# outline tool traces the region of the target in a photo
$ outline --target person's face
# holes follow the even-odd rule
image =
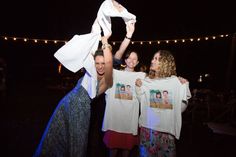
[[[127,66],[127,68],[132,69],[134,69],[139,62],[138,61],[138,57],[136,53],[135,52],[131,52],[129,57],[126,59],[125,58],[125,62]]]
[[[104,57],[102,56],[96,56],[95,61],[95,67],[98,75],[104,75],[105,71],[105,64]]]
[[[156,52],[152,59],[150,67],[150,70],[158,71],[159,67],[159,65],[160,61],[159,63],[160,53],[157,52],[157,54]]]
[[[168,92],[163,92],[163,97],[167,98],[168,96]]]
[[[130,86],[126,86],[127,91],[130,91]]]
[[[161,97],[160,93],[157,93],[156,96],[156,98],[161,98]]]

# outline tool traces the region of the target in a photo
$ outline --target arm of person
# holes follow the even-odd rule
[[[186,100],[182,100],[181,105],[181,112],[183,113],[187,108],[188,104],[188,100],[192,97],[191,94],[189,87],[189,82],[187,81],[188,82],[184,81],[184,84],[182,81],[181,83],[186,86]]]
[[[143,91],[141,89],[142,84],[142,80],[138,78],[137,80],[136,78],[135,85],[135,89],[138,101],[140,102],[141,100],[141,96],[143,93]]]
[[[188,101],[184,101],[184,99],[181,103],[181,112],[183,113],[186,109],[188,105]]]
[[[106,83],[107,88],[111,87],[113,83],[113,78],[112,74],[113,72],[113,60],[112,51],[112,47],[108,42],[108,37],[104,37],[102,38],[102,42],[103,46],[102,47],[104,55],[105,67],[105,72],[104,76],[105,80],[105,85]]]
[[[189,83],[189,81],[188,80],[184,78],[179,76],[178,78],[179,80],[182,84]]]
[[[118,10],[116,11],[122,12],[124,9],[124,7],[116,1],[114,0],[112,0],[113,6]]]
[[[104,68],[104,75],[102,79],[100,80],[99,84],[99,88],[98,95],[102,94],[103,93],[109,88],[113,85],[113,60],[112,51],[112,47],[108,42],[108,38],[110,37],[102,37],[102,47],[104,58],[105,67]]]
[[[106,47],[107,48],[103,49],[105,62],[105,83],[108,89],[109,88],[112,86],[113,82],[113,75],[112,77],[113,69],[113,63],[112,52],[110,48]]]
[[[114,58],[120,60],[122,57],[124,53],[129,45],[131,41],[131,39],[135,29],[135,21],[129,21],[131,22],[127,22],[126,25],[126,35],[119,48],[118,51],[116,51]]]

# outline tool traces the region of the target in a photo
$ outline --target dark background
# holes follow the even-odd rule
[[[0,9],[0,18],[1,22],[0,29],[0,57],[5,63],[0,63],[4,68],[4,72],[6,75],[6,89],[1,94],[1,114],[4,148],[3,150],[10,156],[22,155],[23,156],[31,156],[38,143],[47,122],[50,116],[60,99],[72,88],[80,74],[71,72],[62,67],[62,73],[59,75],[57,70],[59,62],[52,56],[64,43],[34,43],[33,41],[25,42],[21,40],[14,41],[10,39],[6,41],[3,37],[24,37],[32,39],[63,40],[69,40],[76,34],[82,34],[89,33],[97,12],[103,0],[88,0],[84,1],[74,0],[51,0],[29,1],[25,0],[17,1],[9,0],[2,2]],[[234,34],[236,30],[235,9],[232,1],[225,0],[220,2],[204,0],[185,1],[169,0],[164,1],[150,0],[143,1],[133,0],[119,0],[129,11],[137,16],[136,29],[132,39],[134,41],[185,39],[212,36],[217,35],[216,40],[202,40],[198,42],[172,43],[167,44],[163,43],[159,45],[145,43],[142,45],[138,43],[129,46],[130,49],[136,49],[140,54],[142,63],[149,65],[151,59],[154,53],[160,49],[166,49],[171,50],[176,58],[178,75],[189,79],[191,89],[198,88],[210,89],[216,91],[228,91],[236,88],[235,59],[235,47],[236,43]],[[112,33],[111,41],[122,41],[125,35],[125,26],[121,18],[112,18]],[[203,82],[197,82],[199,75],[209,74],[209,77],[203,77]],[[227,34],[230,36],[223,38],[218,37],[222,34]],[[113,49],[117,50],[119,45],[116,44]]]
[[[159,49],[168,49],[172,51],[176,58],[178,74],[190,80],[194,88],[199,75],[210,74],[208,81],[211,80],[211,88],[235,88],[234,80],[236,75],[233,72],[235,65],[233,62],[235,61],[235,50],[232,45],[236,43],[232,41],[233,35],[236,31],[236,22],[232,2],[226,0],[222,2],[208,1],[201,0],[195,1],[179,1],[171,0],[163,1],[149,0],[145,1],[127,0],[123,1],[118,1],[126,7],[129,11],[137,16],[136,30],[133,37],[133,41],[149,41],[183,39],[195,38],[195,42],[189,42],[174,44],[173,42],[168,44],[163,43],[159,45],[155,44],[149,45],[147,42],[143,45],[136,43],[128,48],[135,49],[141,54],[141,62],[149,65],[152,55]],[[40,43],[34,44],[33,41],[25,43],[21,41],[4,41],[3,37],[24,37],[32,39],[62,40],[67,41],[72,38],[74,34],[84,34],[89,33],[97,12],[103,0],[94,1],[90,0],[85,1],[73,0],[52,0],[30,1],[24,0],[22,1],[8,1],[1,5],[1,50],[0,54],[7,62],[9,68],[12,68],[12,73],[21,72],[20,77],[31,77],[31,72],[44,73],[54,73],[58,63],[53,56],[56,50],[62,46],[62,43],[56,44],[51,43],[47,44]],[[125,35],[125,24],[121,18],[112,18],[112,28],[113,34],[110,41],[122,41]],[[211,39],[207,41],[203,40],[197,43],[196,39],[214,35],[217,36],[216,40]],[[222,38],[218,37],[222,34],[228,34],[230,37]],[[116,44],[115,50],[119,47]],[[22,76],[22,72],[27,74]],[[15,69],[20,68],[20,70]]]

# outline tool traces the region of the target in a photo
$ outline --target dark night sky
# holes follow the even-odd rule
[[[58,87],[74,83],[76,77],[68,80],[57,73],[57,67],[60,63],[52,56],[63,44],[48,44],[29,42],[8,40],[8,41],[3,40],[2,36],[60,40],[69,40],[76,34],[82,34],[89,33],[97,12],[103,0],[2,0],[0,7],[0,67],[2,58],[6,61],[6,68],[7,84],[6,97],[2,101],[0,96],[1,114],[1,130],[4,137],[1,139],[4,146],[3,149],[8,155],[15,154],[12,156],[28,156],[33,153],[49,118],[58,102],[69,88],[59,90]],[[203,37],[210,35],[231,34],[236,33],[236,14],[234,0],[133,0],[119,0],[129,11],[137,16],[136,29],[132,40],[160,40]],[[141,56],[141,62],[149,65],[152,56],[157,49],[167,49],[172,51],[176,59],[178,75],[187,78],[190,83],[190,89],[197,88],[210,88],[216,91],[227,91],[229,89],[236,89],[236,70],[235,66],[236,56],[236,39],[232,43],[232,35],[231,37],[214,40],[173,44],[150,45],[146,44],[142,45],[138,44],[130,45],[130,48],[138,51]],[[111,40],[123,40],[125,33],[125,26],[123,22],[120,18],[112,18],[112,35]],[[204,82],[198,84],[197,80],[200,74],[206,74],[210,74],[209,78],[204,78]],[[62,71],[62,76],[78,76],[64,68]],[[204,141],[208,139],[205,134],[197,141]],[[225,156],[226,152],[232,152],[227,149],[220,149]],[[192,125],[191,128],[191,133],[185,137],[190,137],[192,143],[197,136],[193,138],[189,136],[192,132]],[[197,152],[203,148],[209,142],[206,142]],[[200,135],[205,130],[205,126],[200,131]],[[199,114],[202,120],[202,109]],[[221,145],[216,148],[227,148]],[[199,130],[197,128],[196,135],[199,135]],[[117,49],[119,45],[117,44],[113,49]],[[222,138],[216,140],[220,143]],[[191,144],[191,147],[196,145]]]
[[[234,33],[236,29],[235,14],[232,3],[228,0],[220,2],[205,0],[184,1],[170,0],[161,1],[153,0],[140,1],[136,0],[119,0],[129,11],[137,16],[137,28],[135,34],[135,39],[139,40],[164,39],[187,36],[219,34],[226,33]],[[5,5],[1,5],[3,14],[1,25],[1,29],[2,33],[8,35],[31,36],[46,38],[58,38],[60,39],[71,38],[72,35],[77,34],[88,33],[95,18],[99,7],[103,0],[88,0],[84,1],[74,0],[52,0],[28,1],[24,0],[20,1],[13,1],[9,0]],[[114,26],[113,32],[117,31]]]
[[[187,1],[167,0],[163,1],[151,0],[142,1],[134,0],[118,0],[122,5],[126,7],[129,11],[137,16],[136,30],[132,40],[160,40],[199,37],[211,35],[228,34],[232,34],[236,32],[236,22],[235,13],[232,2],[225,0],[221,2],[202,0]],[[33,38],[52,39],[69,40],[73,35],[89,33],[97,12],[103,0],[88,0],[84,1],[74,0],[52,0],[28,1],[24,0],[18,1],[14,1],[8,0],[5,4],[1,5],[1,36],[13,36]],[[156,50],[162,48],[173,50],[176,57],[179,74],[194,81],[202,73],[211,73],[213,77],[221,77],[221,79],[212,79],[216,82],[225,81],[226,73],[232,45],[230,37],[229,39],[197,43],[193,44],[170,45],[157,47],[153,46],[144,46],[136,45],[136,49],[140,51],[142,58],[149,63],[151,57]],[[54,52],[61,46],[52,46],[12,44],[4,41],[3,48],[5,54],[1,55],[6,57],[11,69],[15,70],[17,63],[26,67],[25,73],[29,72],[29,65],[31,65],[31,72],[36,67],[46,67],[50,65],[55,69],[57,61],[53,57]],[[113,35],[110,40],[123,40],[125,33],[125,26],[123,22],[120,18],[112,18],[112,24]]]

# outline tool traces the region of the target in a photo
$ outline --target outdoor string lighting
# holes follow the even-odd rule
[[[134,41],[132,40],[131,44],[147,45],[151,45],[168,44],[173,44],[191,42],[191,43],[194,42],[205,41],[214,40],[222,38],[226,38],[232,36],[232,34],[220,34],[222,35],[204,36],[192,38],[173,39],[161,40],[146,40]],[[0,36],[1,40],[3,40],[11,42],[18,42],[22,41],[25,43],[50,44],[57,44],[61,43],[65,44],[69,41],[67,40],[62,40],[54,39],[56,40],[44,39],[38,39],[27,37],[23,37],[5,36]],[[123,41],[112,41],[112,44],[115,45],[118,43],[120,43]]]

